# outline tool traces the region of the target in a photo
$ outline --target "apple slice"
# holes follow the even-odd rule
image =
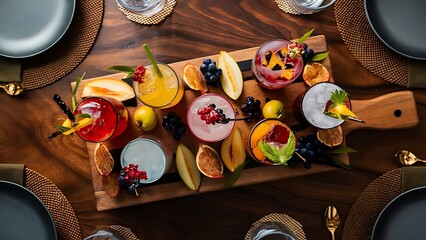
[[[201,181],[201,175],[197,167],[195,157],[193,153],[184,145],[180,143],[177,148],[176,155],[176,163],[178,172],[181,178],[188,187],[194,191],[198,191]]]
[[[236,128],[233,128],[231,133],[228,137],[223,140],[221,147],[221,156],[224,163],[227,168],[232,172],[234,172],[237,167],[244,163],[246,158],[246,154],[242,135],[240,130],[238,127],[234,127]]]
[[[135,94],[133,89],[130,85],[123,81],[119,79],[107,78],[102,78],[91,81],[85,83],[82,89],[81,98],[93,96],[104,97],[110,97],[115,99],[119,101],[125,101],[134,98]]]
[[[235,100],[239,98],[242,93],[243,87],[243,79],[241,71],[238,65],[234,59],[225,51],[221,51],[218,59],[217,66],[222,69],[221,82],[222,87],[224,91],[231,99]]]

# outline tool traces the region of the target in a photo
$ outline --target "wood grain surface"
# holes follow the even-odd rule
[[[281,11],[273,0],[256,1],[250,0],[231,1],[223,0],[178,0],[172,14],[158,25],[146,26],[129,21],[118,8],[115,0],[105,0],[104,20],[96,42],[89,54],[75,70],[59,81],[40,89],[25,92],[16,98],[0,93],[0,163],[22,163],[45,176],[62,190],[76,212],[84,236],[88,236],[95,228],[119,223],[130,228],[142,239],[243,239],[253,222],[270,213],[285,213],[301,223],[308,239],[332,239],[323,222],[324,209],[329,205],[336,205],[343,221],[335,233],[340,240],[343,223],[353,203],[362,190],[373,180],[385,172],[400,166],[394,158],[394,153],[403,148],[411,150],[419,157],[426,157],[426,126],[422,121],[426,116],[426,94],[424,90],[412,90],[415,103],[408,99],[416,107],[419,121],[417,125],[398,129],[359,129],[346,136],[346,144],[359,152],[350,154],[351,168],[312,174],[295,174],[291,178],[182,197],[104,211],[97,211],[87,144],[76,136],[58,137],[48,142],[49,136],[62,113],[51,97],[56,93],[66,100],[71,98],[70,83],[85,72],[87,79],[112,74],[107,68],[114,65],[135,66],[149,61],[142,47],[146,42],[158,61],[172,63],[218,54],[222,50],[230,52],[259,46],[267,40],[279,38],[286,39],[296,39],[314,27],[314,35],[325,35],[330,53],[334,81],[349,92],[352,100],[357,101],[373,99],[389,93],[402,92],[408,89],[393,85],[373,75],[357,62],[343,41],[337,27],[333,7],[312,15],[294,16]],[[373,119],[380,113],[381,103],[362,107],[368,117]],[[391,105],[398,109],[400,102],[394,101]]]

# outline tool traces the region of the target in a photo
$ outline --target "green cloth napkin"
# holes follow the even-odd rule
[[[426,167],[422,166],[411,166],[407,167],[403,167],[402,170],[402,191],[404,192],[411,189],[422,186],[426,186]]]
[[[409,61],[408,59],[408,88],[425,88],[426,86],[426,61],[414,60],[410,59]]]
[[[21,62],[18,60],[11,59],[2,57],[0,57],[0,82],[21,82]]]
[[[0,164],[0,180],[3,180],[13,182],[21,185],[24,186],[24,181],[25,173],[24,168],[25,170],[25,165],[23,164]]]

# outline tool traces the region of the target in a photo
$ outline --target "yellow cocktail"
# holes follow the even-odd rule
[[[157,75],[152,64],[145,65],[146,70],[143,79],[143,83],[134,82],[134,88],[139,100],[144,104],[151,107],[156,108],[169,108],[177,104],[182,99],[184,91],[184,84],[178,77],[173,69],[167,65],[162,63],[157,63],[158,66],[162,74],[162,79]]]

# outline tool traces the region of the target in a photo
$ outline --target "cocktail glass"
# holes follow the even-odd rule
[[[288,4],[290,8],[292,8],[302,14],[312,14],[320,11],[332,5],[337,0],[288,0],[286,3]]]
[[[144,66],[146,69],[143,82],[141,84],[134,80],[134,89],[137,96],[140,101],[145,105],[149,106],[153,108],[159,108],[163,109],[172,107],[180,102],[183,96],[184,90],[184,86],[183,82],[179,79],[174,70],[169,66],[165,64],[161,63],[157,63],[158,66],[163,76],[162,78],[159,78],[154,69],[153,64],[148,64]]]
[[[88,97],[79,102],[74,112],[74,115],[81,114],[89,114],[93,121],[91,124],[76,131],[77,135],[87,142],[102,142],[116,137],[123,133],[127,127],[129,115],[125,106],[119,101],[113,98],[101,97]]]
[[[271,40],[265,43],[258,49],[254,58],[252,61],[252,71],[260,86],[269,89],[281,89],[294,81],[299,76],[303,69],[303,58],[300,56],[291,58],[292,63],[287,63],[284,61],[286,53],[288,53],[288,46],[292,42],[285,40],[278,39],[274,40]],[[290,65],[294,65],[291,68]]]
[[[256,124],[246,136],[246,149],[250,156],[258,162],[265,165],[286,165],[286,161],[290,159],[293,154],[296,143],[294,135],[289,127],[278,119],[263,119]],[[262,147],[260,141],[266,142],[270,145],[273,145],[279,147],[280,151],[275,151],[274,155],[278,154],[279,156],[274,156],[274,159],[270,159],[267,152],[271,152]],[[287,144],[290,147],[286,148]],[[278,158],[281,161],[277,161]]]
[[[120,158],[122,168],[131,164],[138,165],[138,169],[146,172],[147,176],[146,180],[143,179],[139,182],[145,184],[152,183],[160,179],[168,170],[171,164],[173,154],[170,148],[162,141],[158,137],[149,135],[144,135],[131,141],[126,145],[122,151]]]
[[[136,13],[141,14],[147,17],[149,17],[154,15],[163,9],[167,0],[118,0],[121,6],[122,6],[128,10]]]
[[[223,123],[207,124],[201,117],[197,111],[211,104],[215,104],[215,109],[221,109],[226,116],[226,118],[235,119],[235,112],[234,108],[230,102],[222,96],[218,94],[213,93],[209,93],[200,96],[194,100],[191,104],[188,109],[186,118],[188,127],[192,134],[200,140],[206,142],[217,142],[222,140],[228,136],[231,132],[235,124],[235,121],[230,121],[224,124]]]
[[[345,120],[331,117],[324,114],[324,113],[331,103],[330,100],[332,93],[336,90],[342,90],[342,88],[333,83],[329,82],[322,82],[316,84],[311,87],[304,93],[299,102],[295,101],[296,106],[295,109],[300,109],[300,114],[303,120],[306,120],[307,122],[315,127],[322,129],[330,129],[338,126],[342,124]],[[351,104],[349,98],[345,103],[350,110],[351,108]]]

